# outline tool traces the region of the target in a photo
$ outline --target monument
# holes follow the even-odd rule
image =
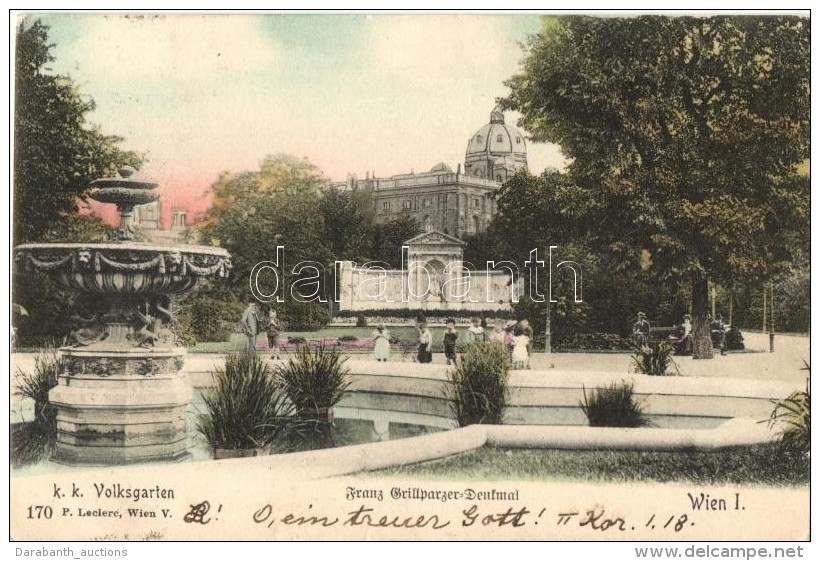
[[[515,279],[511,271],[503,266],[497,270],[470,270],[463,261],[463,248],[466,243],[455,237],[432,229],[403,242],[402,270],[389,270],[370,264],[359,266],[350,261],[341,261],[338,305],[341,311],[372,312],[396,310],[416,310],[420,311],[443,310],[471,312],[510,312],[513,305],[523,294],[523,282]]]
[[[93,181],[90,196],[97,201],[116,204],[121,221],[116,240],[110,243],[30,243],[15,247],[16,271],[40,270],[50,275],[75,295],[73,325],[69,346],[60,349],[63,371],[48,397],[57,410],[56,462],[75,464],[119,464],[135,462],[180,459],[187,455],[185,412],[193,393],[182,370],[186,349],[178,345],[174,329],[173,300],[195,289],[204,279],[226,277],[231,269],[230,255],[222,248],[184,245],[158,245],[142,243],[134,219],[134,206],[158,200],[157,184],[132,179],[132,168],[121,168],[117,177]]]

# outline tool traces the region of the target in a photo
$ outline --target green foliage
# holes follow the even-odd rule
[[[674,348],[668,341],[650,341],[635,350],[632,356],[633,366],[633,371],[636,373],[656,376],[679,375],[680,373],[676,364],[673,358]]]
[[[208,228],[220,222],[233,206],[252,195],[265,194],[287,194],[308,193],[316,195],[320,187],[327,183],[327,179],[317,167],[306,159],[282,153],[268,155],[261,161],[259,171],[235,173],[224,172],[211,187],[212,204],[200,224],[202,228]]]
[[[460,360],[457,367],[448,371],[448,383],[444,391],[450,402],[450,407],[460,427],[475,424],[502,424],[508,396],[508,383],[510,364],[509,351],[501,344],[494,341],[470,343],[461,348]]]
[[[629,340],[618,334],[613,333],[591,332],[589,333],[577,333],[569,337],[559,336],[553,336],[551,340],[551,346],[554,351],[622,351],[632,349],[632,344]],[[545,336],[542,332],[536,335],[537,347],[543,348]]]
[[[117,148],[121,138],[102,134],[98,127],[89,124],[88,117],[95,107],[93,101],[79,92],[77,86],[70,78],[51,74],[47,65],[53,61],[47,27],[38,20],[32,21],[28,17],[18,25],[15,58],[14,151],[14,225],[13,236],[15,243],[40,240],[53,223],[66,213],[71,214],[77,212],[77,198],[83,198],[91,181],[114,173],[116,169],[124,165],[139,167],[143,157]]]
[[[373,224],[372,217],[358,207],[352,195],[338,191],[334,188],[326,188],[318,199],[318,210],[323,219],[323,232],[322,236],[328,246],[328,250],[336,260],[349,260],[359,263],[368,262],[372,257],[372,248]]]
[[[706,17],[659,17],[600,18],[573,16],[554,17],[532,41],[521,73],[508,80],[511,93],[504,104],[523,113],[520,123],[536,141],[557,142],[569,160],[568,173],[578,201],[589,201],[583,223],[594,226],[597,247],[629,256],[646,251],[643,263],[659,277],[680,284],[755,282],[782,271],[807,244],[810,187],[801,165],[809,158],[810,22],[805,18],[786,16],[720,16]],[[699,289],[692,293],[692,310],[705,309],[708,292]],[[708,330],[696,331],[696,356]]]
[[[211,187],[214,202],[205,217],[198,225],[201,239],[206,243],[223,247],[232,254],[233,272],[227,288],[235,299],[243,301],[252,296],[248,280],[253,267],[262,261],[277,261],[276,246],[284,246],[283,265],[275,275],[268,270],[254,280],[261,294],[275,294],[289,302],[295,302],[294,289],[313,303],[306,307],[300,302],[290,310],[291,318],[281,318],[291,323],[291,328],[311,329],[326,323],[325,312],[318,309],[318,298],[332,299],[334,286],[330,278],[337,260],[351,260],[361,264],[375,261],[387,268],[399,268],[401,260],[400,244],[420,232],[420,228],[414,219],[403,215],[376,225],[368,205],[362,204],[361,193],[341,193],[327,186],[327,180],[318,168],[306,160],[283,154],[265,157],[258,171],[222,175]],[[298,263],[312,266],[294,272],[292,267]]]
[[[58,385],[58,379],[62,369],[62,361],[56,349],[47,349],[36,356],[34,371],[30,374],[18,368],[17,375],[19,382],[18,389],[23,396],[34,401],[36,420],[47,421],[49,416],[53,414],[49,399],[49,391]]]
[[[41,241],[46,242],[98,243],[110,242],[115,233],[115,229],[96,216],[73,214],[64,214],[52,221],[43,235]]]
[[[279,309],[281,310],[280,317],[288,331],[316,331],[321,329],[329,323],[330,319],[330,313],[326,304],[314,302],[299,302],[288,299]]]
[[[348,370],[344,365],[347,359],[343,357],[337,349],[322,346],[314,349],[303,347],[298,348],[293,356],[284,364],[277,365],[275,369],[276,377],[289,401],[294,405],[298,417],[312,419],[328,414],[329,409],[339,402],[351,382],[348,375]]]
[[[780,427],[780,439],[786,451],[793,453],[806,454],[810,453],[811,443],[810,420],[810,385],[807,380],[806,390],[793,392],[788,398],[777,401],[769,419],[769,427]],[[809,369],[807,364],[805,370]]]
[[[397,216],[386,221],[372,226],[372,249],[370,255],[371,260],[386,264],[386,268],[399,269],[401,265],[401,247],[404,242],[423,232],[421,226],[416,219],[408,214],[402,213]]]
[[[35,357],[35,365],[33,373],[27,373],[18,368],[17,373],[19,391],[26,398],[33,399],[35,416],[32,422],[12,426],[10,455],[12,465],[17,466],[35,463],[50,458],[55,448],[57,431],[56,416],[56,409],[49,401],[49,391],[58,385],[58,378],[62,370],[62,363],[56,349],[47,349]]]
[[[204,394],[205,413],[198,415],[197,429],[212,448],[251,449],[272,445],[285,434],[293,414],[293,408],[284,396],[270,367],[263,358],[251,352],[227,355],[224,368],[216,368],[214,373],[215,387]]]
[[[508,311],[478,312],[467,310],[449,310],[429,309],[425,310],[411,309],[374,308],[365,310],[345,310],[339,311],[334,314],[338,318],[357,317],[357,327],[367,327],[368,318],[400,318],[419,322],[429,318],[471,318],[475,317],[484,318],[509,319],[513,318],[514,314]]]
[[[580,405],[589,422],[589,426],[598,427],[627,427],[631,428],[649,426],[649,421],[645,418],[641,405],[635,401],[633,393],[633,385],[625,382],[619,384],[613,383],[608,387],[597,387],[588,395],[584,389],[584,398]]]
[[[175,330],[182,343],[189,346],[201,342],[212,342],[227,341],[234,327],[241,317],[246,304],[206,294],[197,294],[182,304],[176,314],[176,323]]]
[[[488,481],[504,480],[544,482],[546,473],[550,481],[576,481],[588,485],[600,482],[672,482],[708,485],[750,485],[807,486],[811,481],[811,462],[804,456],[785,456],[777,442],[704,451],[694,450],[659,451],[610,450],[510,449],[488,447],[449,456],[444,459],[405,465],[368,473],[369,477],[386,475],[394,478],[411,479],[477,480]]]

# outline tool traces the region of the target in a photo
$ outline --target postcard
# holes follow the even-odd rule
[[[803,557],[810,534],[810,119],[809,13],[717,14],[440,13],[62,12],[12,13],[14,91],[10,417],[10,533],[15,557],[122,555],[136,541],[380,541],[619,542],[627,557]]]

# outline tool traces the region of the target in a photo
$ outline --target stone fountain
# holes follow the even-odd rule
[[[57,410],[57,441],[55,461],[73,464],[111,464],[180,459],[188,455],[185,413],[193,393],[182,370],[186,349],[178,344],[174,328],[174,301],[195,289],[205,279],[227,277],[231,268],[230,254],[222,248],[189,245],[163,246],[139,242],[139,233],[133,219],[134,206],[157,200],[156,184],[132,179],[133,168],[122,168],[118,177],[95,180],[91,185],[90,197],[98,201],[117,205],[121,224],[113,243],[27,243],[14,248],[17,271],[43,271],[59,281],[72,295],[74,314],[69,346],[61,348],[63,371],[48,397]]]

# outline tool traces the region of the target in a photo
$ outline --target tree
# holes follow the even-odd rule
[[[371,260],[383,263],[394,269],[399,269],[402,265],[401,260],[402,256],[401,249],[404,242],[420,234],[422,230],[417,220],[409,214],[403,213],[382,223],[373,225]]]
[[[323,237],[326,241],[328,248],[336,260],[351,260],[360,264],[367,261],[372,251],[373,224],[372,217],[366,216],[359,208],[349,193],[344,193],[332,188],[327,188],[322,192],[318,202],[318,209],[322,216],[324,225]]]
[[[31,271],[25,278],[13,283],[12,290],[12,301],[23,306],[29,312],[29,316],[13,317],[15,327],[19,328],[19,335],[22,346],[38,346],[60,344],[72,329],[72,303],[77,296],[66,292],[60,283],[55,278],[41,271]],[[116,230],[97,217],[74,214],[68,214],[51,221],[40,237],[40,241],[47,242],[103,243],[110,241]]]
[[[292,192],[309,191],[315,194],[329,182],[320,169],[305,158],[301,159],[288,154],[280,153],[266,156],[261,162],[259,171],[236,173],[223,172],[211,186],[212,201],[210,207],[198,225],[201,229],[215,225],[225,213],[238,201],[251,194],[284,191]]]
[[[30,22],[26,20],[18,25],[16,33],[14,132],[14,201],[13,236],[15,243],[39,240],[59,216],[78,212],[77,199],[83,199],[91,181],[114,173],[117,168],[126,165],[139,167],[143,158],[133,152],[121,150],[118,146],[121,137],[103,135],[97,126],[89,124],[88,117],[95,107],[93,100],[81,95],[75,83],[68,77],[50,74],[47,65],[54,60],[50,52],[52,46],[48,42],[48,28],[39,21]]]
[[[344,202],[325,191],[327,181],[321,171],[308,161],[283,154],[263,158],[259,171],[224,174],[212,185],[214,200],[204,222],[199,224],[202,240],[225,247],[232,255],[233,268],[228,287],[232,301],[246,301],[253,296],[249,282],[252,270],[259,262],[277,262],[277,246],[283,246],[284,250],[275,286],[273,274],[259,274],[259,293],[276,295],[284,298],[284,304],[279,306],[280,316],[293,330],[308,326],[320,328],[329,319],[328,305],[315,300],[308,302],[300,301],[294,297],[291,288],[299,279],[313,283],[308,277],[316,277],[312,269],[293,270],[299,263],[315,262],[329,274],[333,271],[334,249],[347,250],[347,246],[335,247],[334,228],[327,224],[325,214],[342,220]],[[298,292],[307,297],[318,286],[318,297],[329,299],[333,284],[320,275],[317,285],[301,285]]]
[[[795,236],[800,236],[809,217],[809,182],[801,181],[798,168],[809,156],[809,110],[810,20],[798,17],[751,16],[598,18],[570,16],[544,19],[542,31],[530,44],[523,72],[507,81],[512,93],[503,103],[523,113],[520,124],[538,141],[557,142],[571,162],[567,171],[572,179],[602,210],[596,214],[596,238],[613,249],[628,247],[633,259],[644,250],[660,275],[691,286],[696,359],[712,357],[707,319],[709,279],[725,285],[769,279],[789,265]]]

